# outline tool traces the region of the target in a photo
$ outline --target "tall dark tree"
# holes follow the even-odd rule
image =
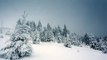
[[[42,25],[40,21],[39,20],[37,27],[37,35],[38,39],[37,39],[39,43],[41,41],[42,35]]]
[[[37,27],[37,29],[40,33],[42,30],[42,25],[40,21],[39,20]]]
[[[49,23],[47,25],[47,32],[46,33],[47,37],[47,41],[53,41],[54,36],[52,30],[52,29]]]
[[[63,36],[66,37],[67,37],[68,31],[66,25],[64,25],[63,32]]]
[[[47,42],[47,28],[45,26],[44,29],[41,34],[41,41],[43,42]]]
[[[36,21],[31,21],[29,25],[30,27],[30,33],[31,31],[30,35],[34,44],[38,43],[37,40],[37,28],[35,22]]]
[[[36,26],[35,21],[31,21],[30,24],[31,31],[35,31],[36,30]]]
[[[84,42],[86,45],[90,45],[90,38],[88,34],[86,33],[84,36],[82,42],[83,40],[83,44]]]

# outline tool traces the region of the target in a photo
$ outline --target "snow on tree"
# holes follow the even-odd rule
[[[38,34],[36,25],[34,21],[30,21],[29,23],[29,21],[26,23],[29,27],[30,25],[30,35],[34,44],[40,43],[38,41],[38,37],[37,32]]]
[[[90,34],[89,36],[90,40],[89,38],[90,42],[90,47],[97,50],[100,48],[99,44],[100,46],[100,41],[103,41],[101,39],[97,38],[92,34]]]
[[[62,41],[62,37],[61,33],[62,33],[60,26],[57,27],[56,26],[53,30],[53,33],[56,41],[59,43],[63,42]]]
[[[65,43],[66,43],[66,39],[68,34],[69,34],[69,30],[67,28],[65,24],[63,29],[62,36],[62,42]]]
[[[101,45],[102,50],[101,48],[101,50],[103,53],[107,53],[107,37],[103,37]]]
[[[41,40],[41,41],[45,42],[49,42],[54,40],[54,37],[52,29],[50,25],[51,24],[47,24],[47,27],[44,27],[44,29],[41,33],[41,38],[40,36]]]
[[[70,36],[70,32],[67,28],[65,24],[64,26],[62,34],[62,38],[63,36],[62,42],[63,42],[65,47],[67,47],[71,48],[71,43]]]
[[[33,44],[39,44],[40,43],[39,34],[36,29],[35,31],[31,33],[32,41],[33,39]]]
[[[36,26],[35,21],[31,21],[30,24],[31,31],[34,32],[36,30]]]
[[[85,38],[84,39],[84,43],[89,46],[93,49],[102,51],[103,53],[107,53],[107,48],[106,45],[107,47],[107,42],[105,41],[106,40],[101,37],[100,38],[96,37],[92,34],[88,34],[84,36]]]
[[[69,37],[71,41],[71,44],[76,46],[80,46],[81,44],[80,38],[79,35],[78,35],[75,33],[70,33],[70,37]]]
[[[38,39],[37,39],[40,43],[42,36],[42,25],[40,21],[39,20],[37,27],[37,35]]]
[[[66,25],[64,25],[63,32],[63,36],[66,37],[67,37],[68,31]]]
[[[32,39],[34,45],[35,44],[37,43],[37,31],[35,30],[36,31],[32,31],[30,35]]]
[[[48,42],[53,41],[54,36],[52,30],[52,29],[49,23],[47,25],[46,37],[46,38]]]
[[[65,39],[64,46],[70,48],[71,48],[71,42],[70,35],[68,33],[67,36]]]
[[[84,44],[89,46],[90,44],[90,38],[88,34],[87,33],[83,36],[83,40],[82,41]]]
[[[19,22],[17,22],[17,24],[14,33],[12,35],[10,39],[10,44],[0,50],[0,57],[2,57],[2,58],[10,59],[10,60],[16,60],[16,59],[22,58],[22,57],[30,56],[32,52],[32,50],[30,45],[28,41],[29,40],[30,36],[29,36],[29,30],[31,29],[25,24],[26,21],[25,21],[25,18],[23,18],[22,20],[20,20],[20,23]],[[19,21],[19,20],[18,21]],[[21,24],[20,24],[21,23]]]
[[[37,27],[37,29],[40,33],[42,30],[42,25],[40,21],[39,20]]]
[[[46,39],[47,35],[47,30],[45,26],[41,34],[41,41],[43,42],[47,42],[47,37]]]

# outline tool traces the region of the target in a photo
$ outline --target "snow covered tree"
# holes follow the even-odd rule
[[[68,35],[70,31],[69,31],[66,26],[65,24],[63,29],[62,36],[62,42],[65,43],[67,38],[67,34]]]
[[[40,33],[42,30],[42,25],[40,21],[39,20],[37,27],[37,29]]]
[[[33,43],[34,44],[38,44],[39,42],[37,40],[38,36],[37,38],[37,30],[33,31],[32,31],[30,35],[32,39]]]
[[[51,27],[50,24],[47,24],[47,27],[44,27],[44,29],[41,34],[41,41],[45,42],[49,42],[55,40],[53,39],[54,37],[53,32]]]
[[[53,30],[53,33],[56,41],[59,43],[63,42],[62,41],[62,37],[61,33],[62,33],[60,26],[57,27],[56,26]]]
[[[47,29],[46,34],[47,36],[46,37],[48,42],[53,41],[54,36],[52,30],[52,29],[49,23],[47,25]]]
[[[86,33],[83,38],[83,40],[82,40],[84,44],[89,46],[90,44],[90,38],[88,34]]]
[[[90,35],[89,36],[90,40],[89,38],[90,42],[90,47],[96,50],[99,50],[101,48],[100,44],[102,40],[103,39],[99,38],[96,37],[92,34]]]
[[[62,43],[62,31],[59,25],[57,28],[58,34],[57,32],[57,37],[58,43]]]
[[[30,35],[34,44],[38,44],[39,43],[38,38],[37,32],[38,34],[37,29],[35,22],[33,21],[31,21],[26,24],[30,26]]]
[[[63,36],[66,37],[67,37],[68,31],[66,25],[64,25],[63,32]]]
[[[37,33],[38,39],[39,43],[40,42],[42,37],[42,25],[40,21],[39,21],[37,26],[37,30],[38,34]]]
[[[80,37],[75,33],[70,33],[70,37],[69,37],[71,41],[71,44],[76,46],[80,46],[81,44]]]
[[[30,56],[32,51],[30,46],[28,42],[29,36],[28,32],[29,28],[26,26],[18,26],[15,31],[13,35],[12,35],[10,40],[11,44],[6,47],[0,50],[4,53],[2,54],[0,54],[1,57],[2,55],[2,57],[7,59],[14,60],[21,58],[21,57]]]
[[[31,21],[30,24],[31,31],[34,32],[36,30],[36,26],[35,21]]]
[[[104,53],[107,53],[107,37],[103,37],[102,43],[101,44],[101,49],[102,47],[101,51]]]
[[[46,39],[47,35],[47,30],[45,26],[44,29],[41,34],[41,41],[43,42],[47,42],[47,37]]]
[[[0,57],[12,60],[15,60],[23,57],[30,56],[32,52],[32,50],[28,40],[29,40],[30,36],[29,37],[29,32],[30,28],[25,24],[26,20],[25,22],[25,18],[23,18],[22,21],[20,19],[21,24],[17,22],[17,24],[15,30],[10,39],[10,44],[9,44],[5,47],[0,50]],[[18,19],[18,21],[19,21],[19,20]],[[22,25],[22,23],[23,23],[23,24]]]
[[[64,42],[64,46],[70,48],[71,48],[71,42],[70,35],[68,33],[67,36],[65,39],[67,41]]]
[[[65,47],[68,47],[71,48],[70,31],[67,28],[65,24],[63,29],[63,32],[62,32],[62,37],[64,37],[62,38],[62,42],[63,42]],[[61,32],[61,31],[60,31]],[[61,34],[61,33],[60,34]]]

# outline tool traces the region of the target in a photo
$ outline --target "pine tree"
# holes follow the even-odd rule
[[[66,35],[70,33],[69,32],[66,26],[67,25],[64,25],[63,32],[63,36],[66,37],[68,36]]]
[[[36,30],[36,26],[35,21],[31,21],[30,24],[31,31],[34,32]]]
[[[80,45],[77,43],[79,43],[79,39],[78,41],[76,33],[70,33],[70,36],[71,44],[76,46]]]
[[[47,25],[47,29],[46,34],[47,36],[46,37],[48,42],[53,41],[54,36],[53,35],[52,29],[49,23]]]
[[[56,41],[59,43],[63,42],[62,41],[62,37],[61,33],[62,33],[60,26],[57,27],[56,26],[53,30],[53,33]]]
[[[39,20],[37,27],[37,33],[38,39],[37,39],[39,43],[41,41],[42,37],[42,25],[40,21]]]
[[[38,38],[37,32],[38,34],[37,30],[37,27],[34,21],[31,21],[31,22],[26,25],[29,25],[30,27],[30,33],[31,31],[30,35],[32,39],[33,43],[34,44],[35,44],[39,43]]]
[[[41,34],[41,41],[43,42],[47,42],[47,30],[45,26],[44,29]]]
[[[99,38],[96,39],[94,35],[92,34],[88,37],[90,37],[90,47],[94,49],[99,49],[99,46],[101,39]]]
[[[82,42],[83,40],[83,43],[89,46],[90,42],[90,38],[88,34],[86,33],[84,36]]]
[[[66,43],[67,37],[67,36],[69,33],[68,29],[67,28],[65,24],[63,29],[62,36],[63,34],[62,38],[63,36],[62,42],[65,43]]]
[[[30,37],[29,34],[29,32],[30,28],[24,23],[26,22],[24,17],[22,20],[21,19],[19,24],[19,20],[18,20],[15,30],[10,39],[10,44],[0,50],[0,57],[12,60],[15,60],[21,58],[21,57],[30,56],[32,52],[32,50],[28,41]]]
[[[70,48],[71,48],[71,44],[70,35],[68,33],[67,36],[65,39],[67,41],[64,42],[64,46]]]
[[[103,53],[107,53],[107,37],[103,37],[103,39],[101,45],[102,51]]]
[[[38,23],[37,29],[40,33],[42,30],[42,25],[40,21]]]

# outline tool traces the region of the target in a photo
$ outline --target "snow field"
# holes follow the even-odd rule
[[[106,60],[107,60],[107,55],[102,53],[102,52],[88,48],[84,47],[80,47],[72,46],[72,48],[67,48],[62,45],[64,44],[50,43],[41,43],[43,44],[38,44],[36,45],[32,44],[33,53],[31,57],[27,57],[19,60],[103,60],[101,59]]]

